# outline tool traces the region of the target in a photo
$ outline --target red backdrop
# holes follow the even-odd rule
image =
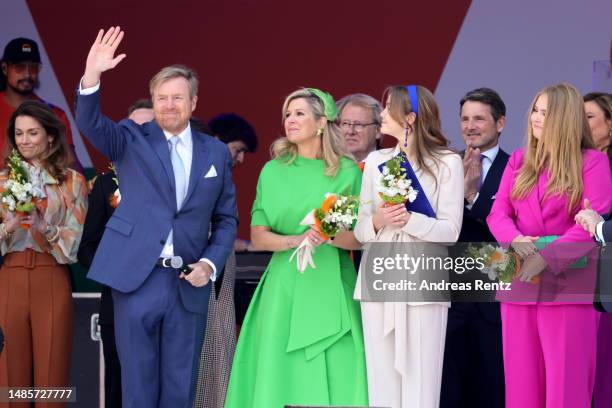
[[[333,1],[285,2],[269,0],[219,1],[163,1],[109,0],[103,3],[71,0],[40,1],[28,0],[29,7],[62,88],[69,102],[74,103],[74,90],[83,72],[86,55],[98,29],[119,24],[127,34],[119,50],[128,56],[114,71],[105,74],[102,79],[103,110],[109,117],[118,120],[126,116],[127,107],[136,99],[148,96],[148,81],[161,67],[176,63],[183,63],[195,69],[200,77],[199,103],[195,113],[197,117],[207,119],[221,112],[235,111],[253,124],[260,139],[260,149],[255,155],[248,155],[244,164],[235,169],[234,177],[237,187],[241,222],[238,235],[248,237],[250,211],[260,168],[269,159],[268,146],[280,133],[281,106],[285,96],[300,86],[311,86],[328,90],[337,98],[353,92],[365,92],[379,99],[385,86],[396,84],[419,83],[434,91],[470,3],[466,0],[418,2],[379,1],[377,5],[369,1]],[[98,170],[105,169],[105,160],[88,148]]]

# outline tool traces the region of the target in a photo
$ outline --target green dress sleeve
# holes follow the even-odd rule
[[[271,227],[270,223],[266,214],[264,203],[264,198],[265,190],[264,192],[265,178],[265,166],[261,171],[256,190],[256,197],[252,207],[251,216],[251,226],[262,226]]]

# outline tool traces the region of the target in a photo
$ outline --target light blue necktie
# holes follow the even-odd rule
[[[177,144],[180,140],[178,136],[172,136],[168,141],[170,150],[171,158],[175,181],[177,211],[180,209],[186,194],[186,177],[183,162],[177,150]],[[173,244],[173,230],[171,230],[167,240],[167,244]]]
[[[171,160],[174,174],[176,195],[177,210],[180,209],[186,194],[186,178],[184,164],[177,150],[177,144],[180,140],[178,136],[174,136],[169,139],[170,146]]]

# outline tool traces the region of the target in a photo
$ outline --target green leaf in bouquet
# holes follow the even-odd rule
[[[23,160],[17,149],[13,149],[9,157],[8,166],[10,170],[10,178],[22,184],[29,182],[29,173],[26,168]]]
[[[500,271],[498,271],[498,277],[500,282],[509,283],[513,280],[517,266],[516,261],[516,257],[511,255],[510,254],[508,263],[505,269]]]
[[[382,199],[385,203],[395,205],[400,204],[404,204],[405,202],[405,198],[399,195],[398,195],[391,197],[382,193],[380,193],[380,195]]]
[[[15,207],[16,210],[23,213],[29,213],[35,209],[35,204],[31,201],[24,203],[18,203]]]

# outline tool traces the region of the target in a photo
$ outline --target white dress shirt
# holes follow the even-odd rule
[[[602,228],[603,230],[603,225],[605,221],[600,221],[596,226],[596,232],[595,237],[599,243],[603,246],[606,246],[606,243],[604,238]]]

